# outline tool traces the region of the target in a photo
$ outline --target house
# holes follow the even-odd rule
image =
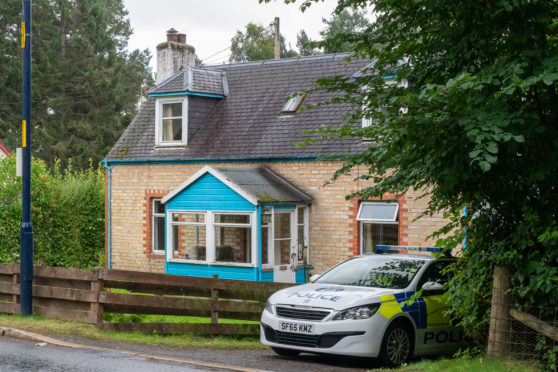
[[[11,154],[12,153],[8,147],[1,141],[0,142],[0,159],[1,159]]]
[[[318,141],[305,146],[295,146],[308,137],[302,130],[341,125],[352,106],[343,103],[319,106],[309,110],[302,110],[303,106],[326,100],[330,93],[314,92],[304,95],[291,95],[315,85],[318,78],[336,75],[353,76],[370,62],[353,58],[349,63],[342,55],[328,55],[202,67],[194,67],[194,48],[186,44],[185,36],[172,29],[167,33],[167,41],[158,46],[157,82],[137,115],[103,161],[106,168],[106,263],[111,268],[173,274],[261,281],[305,282],[310,273],[318,273],[346,258],[371,251],[375,245],[427,246],[426,237],[445,223],[440,215],[413,221],[425,208],[427,200],[417,198],[420,193],[410,192],[399,198],[386,194],[381,200],[346,200],[345,196],[368,185],[352,178],[367,169],[356,167],[352,176],[343,177],[328,186],[323,185],[342,164],[339,155],[362,152],[370,144],[359,139]]]

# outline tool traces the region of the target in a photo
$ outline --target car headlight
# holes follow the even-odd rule
[[[264,311],[266,310],[270,312],[272,314],[273,314],[273,310],[271,305],[269,301],[267,301],[265,306]]]
[[[380,306],[379,304],[373,304],[369,305],[366,305],[350,308],[342,311],[335,315],[332,320],[346,320],[351,319],[355,320],[362,319],[368,319],[376,313]]]

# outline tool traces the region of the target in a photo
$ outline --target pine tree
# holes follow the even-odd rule
[[[85,168],[91,159],[96,162],[102,159],[135,115],[137,103],[144,87],[151,82],[151,74],[148,66],[150,55],[148,50],[127,52],[127,41],[132,32],[121,0],[35,0],[33,4],[32,119],[33,128],[32,143],[34,154],[51,166],[58,157],[65,167],[71,160],[76,168]],[[8,92],[13,91],[11,97],[0,96],[10,105],[0,105],[0,138],[13,148],[19,143],[21,99],[21,72],[18,45],[14,48],[12,39],[19,37],[19,28],[21,3],[17,0],[8,0],[0,6],[0,16],[2,20],[6,19],[6,28],[14,32],[0,35],[0,45],[12,46],[0,58],[11,58],[17,60],[10,65],[0,64],[0,75],[16,76],[7,80]],[[17,9],[16,15],[10,15],[9,10]]]
[[[231,40],[231,54],[229,58],[229,62],[241,62],[261,60],[274,59],[274,35],[271,29],[258,24],[250,23],[245,26],[245,32],[238,30],[236,34]],[[284,36],[280,34],[280,54],[281,58],[287,58],[299,55],[293,49],[287,48]]]

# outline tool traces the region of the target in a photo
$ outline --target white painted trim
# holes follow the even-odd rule
[[[308,266],[310,261],[309,258],[310,247],[309,240],[309,207],[305,205],[303,206],[297,206],[295,216],[296,225],[296,229],[295,233],[296,241],[297,264],[303,264],[303,260],[298,256],[298,226],[299,228],[298,219],[298,215],[302,209],[303,217],[303,236],[305,241],[302,242],[304,247],[306,245],[306,263]]]
[[[180,226],[193,226],[200,227],[205,225],[206,229],[206,261],[198,260],[193,260],[191,261],[203,262],[208,263],[209,259],[208,255],[209,255],[208,249],[209,245],[208,242],[210,239],[207,234],[209,224],[208,220],[210,212],[204,211],[188,211],[182,210],[170,209],[165,211],[166,231],[166,239],[165,243],[166,257],[167,262],[187,262],[191,260],[180,259],[172,257],[173,253],[173,244],[172,227],[173,225]],[[172,222],[172,213],[190,213],[205,214],[205,222]]]
[[[152,198],[151,201],[151,209],[152,213],[151,220],[151,243],[152,253],[158,255],[166,254],[165,253],[165,247],[163,247],[162,251],[160,248],[159,250],[155,249],[156,244],[155,243],[155,236],[156,218],[163,218],[163,221],[165,221],[165,213],[156,213],[155,210],[155,202],[161,200],[161,198]],[[163,233],[164,235],[164,231],[160,232],[159,230],[158,234]]]
[[[255,267],[255,265],[251,263],[245,263],[225,262],[221,262],[216,261],[209,263],[209,265],[216,266],[226,266],[243,267],[247,267],[251,268]]]
[[[259,264],[259,260],[258,253],[259,255],[258,233],[258,224],[257,211],[251,213],[251,247],[252,251],[251,256],[251,262],[252,266],[256,266]]]
[[[216,260],[216,252],[215,231],[214,218],[213,211],[207,211],[206,222],[208,222],[206,226],[206,260],[208,264]]]
[[[155,106],[155,147],[168,147],[187,146],[188,134],[188,96],[177,98],[157,98]],[[170,103],[182,103],[182,141],[162,141],[162,105]]]
[[[173,190],[160,201],[164,204],[174,197],[191,184],[205,174],[208,173],[212,174],[215,177],[240,195],[245,199],[252,204],[256,206],[258,203],[257,198],[252,195],[248,193],[239,186],[231,181],[224,175],[220,172],[210,166],[206,165],[189,178],[189,179]]]
[[[398,224],[397,220],[399,209],[399,202],[395,201],[390,203],[386,202],[375,202],[362,202],[359,207],[357,215],[357,221],[369,223],[392,224]],[[396,206],[394,217],[393,219],[364,219],[360,218],[360,216],[362,209],[364,205],[380,205],[385,206],[387,205],[392,206]]]

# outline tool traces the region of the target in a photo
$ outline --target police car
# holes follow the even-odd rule
[[[437,259],[432,255],[408,254],[412,250],[435,251],[439,248],[403,247],[405,253],[388,246],[377,246],[377,253],[353,257],[335,266],[316,278],[312,277],[310,283],[281,290],[270,297],[262,314],[260,328],[261,342],[271,347],[278,355],[295,356],[302,352],[321,353],[380,358],[383,363],[389,366],[397,366],[416,356],[456,351],[463,343],[463,333],[447,314],[449,307],[442,297],[444,285],[448,279],[447,266],[455,260],[447,255]],[[415,295],[417,290],[422,290],[420,298]]]

